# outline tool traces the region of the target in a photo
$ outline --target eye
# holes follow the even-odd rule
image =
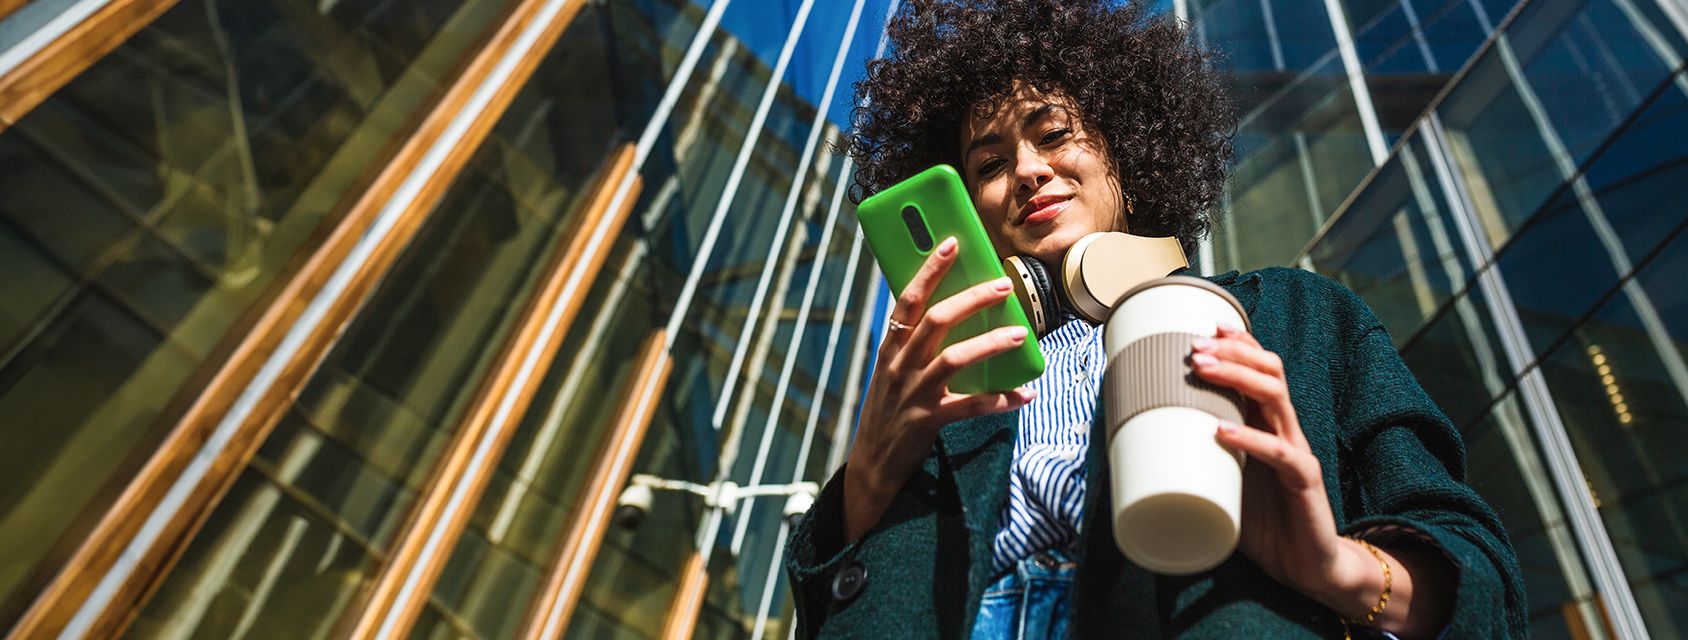
[[[978,166],[976,170],[976,174],[981,177],[990,175],[1003,166],[1006,161],[1001,158],[992,158],[985,161]]]
[[[1047,145],[1058,141],[1064,138],[1071,133],[1070,129],[1062,128],[1057,128],[1046,133],[1040,141],[1040,145]]]

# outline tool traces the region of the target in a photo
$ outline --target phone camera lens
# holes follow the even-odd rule
[[[911,205],[902,208],[902,217],[918,250],[923,251],[929,251],[934,247],[931,235],[920,215],[919,210]]]

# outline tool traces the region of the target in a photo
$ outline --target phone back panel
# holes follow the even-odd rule
[[[972,286],[1005,276],[1004,271],[956,171],[948,165],[937,165],[864,200],[856,211],[867,241],[893,292],[901,294],[934,249],[945,237],[954,236],[958,243],[956,260],[927,303],[929,307]],[[1024,311],[1013,296],[962,321],[943,340],[944,347],[999,327],[1015,325],[1027,327],[1028,339],[1017,348],[963,369],[949,383],[950,390],[960,393],[1011,390],[1039,376],[1046,365]],[[919,248],[903,214],[904,207],[915,206],[931,237],[931,247]]]

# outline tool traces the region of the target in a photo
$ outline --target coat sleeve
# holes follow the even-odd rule
[[[843,541],[845,529],[843,494],[844,477],[846,465],[842,465],[823,486],[809,512],[803,516],[790,535],[784,560],[785,570],[793,590],[797,638],[815,638],[830,611],[832,583],[836,573],[854,554],[859,541],[847,544]]]
[[[1343,469],[1359,496],[1345,495],[1345,534],[1359,535],[1382,546],[1428,545],[1440,551],[1457,570],[1455,609],[1442,637],[1526,637],[1526,599],[1516,556],[1502,523],[1492,508],[1465,482],[1465,449],[1458,431],[1423,390],[1399,356],[1386,330],[1352,293],[1342,292],[1363,310],[1355,316],[1366,319],[1350,343],[1345,392],[1337,413],[1345,445]]]

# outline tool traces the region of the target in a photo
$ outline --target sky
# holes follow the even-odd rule
[[[850,0],[815,0],[806,26],[799,40],[785,79],[799,95],[811,103],[819,102],[854,3]],[[776,62],[803,0],[732,0],[722,20],[722,27],[738,37],[746,47],[771,67]],[[872,56],[880,40],[886,15],[892,0],[863,0],[863,11],[827,118],[842,128],[847,128],[849,111],[853,97],[853,84],[864,73],[866,60]],[[706,0],[694,0],[695,4],[707,8],[711,3]]]

